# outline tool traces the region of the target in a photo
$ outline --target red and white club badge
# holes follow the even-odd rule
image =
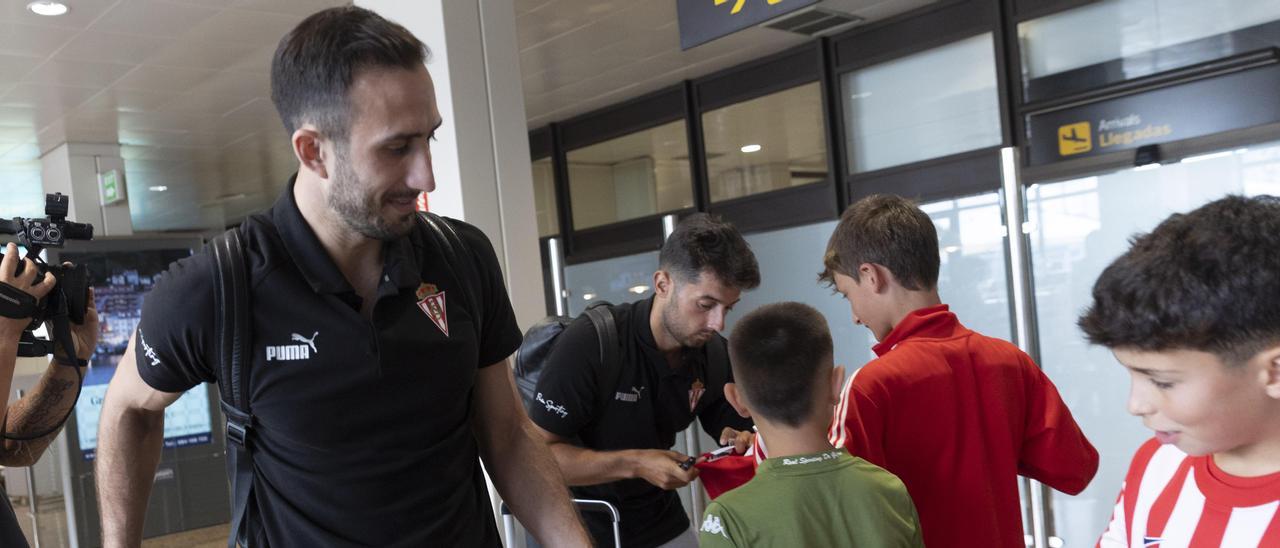
[[[417,302],[418,307],[430,318],[447,338],[449,334],[445,292],[438,289],[434,284],[422,283],[416,292]]]
[[[700,379],[696,379],[691,386],[689,393],[689,400],[690,412],[693,412],[698,402],[704,393],[706,388]]]

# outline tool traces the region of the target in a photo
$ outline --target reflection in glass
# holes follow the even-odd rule
[[[1280,3],[1248,0],[1107,0],[1021,23],[1018,27],[1024,78],[1032,79],[1115,60],[1124,60],[1113,70],[1108,70],[1108,78],[1128,79],[1264,47],[1280,45],[1280,40],[1274,32],[1254,32],[1226,39],[1204,41],[1207,38],[1280,20]]]
[[[651,296],[653,275],[658,265],[658,251],[644,253],[567,266],[565,270],[565,284],[569,297],[568,313],[572,316],[578,315],[590,304],[597,301],[605,301],[615,304],[635,301]]]
[[[987,336],[1008,340],[1012,337],[1005,264],[1004,228],[998,196],[994,192],[974,196],[926,203],[920,206],[932,219],[938,232],[941,257],[938,288],[942,302],[948,305],[966,327]]]
[[[993,192],[972,197],[923,204],[921,208],[933,219],[939,235],[942,258],[939,280],[939,291],[944,302],[950,305],[967,327],[991,336],[1006,339],[1010,337],[1003,229],[997,196]],[[726,331],[731,330],[737,319],[764,304],[781,301],[800,301],[815,307],[827,318],[834,339],[836,363],[853,371],[875,357],[870,348],[876,343],[870,331],[854,323],[848,302],[817,281],[827,243],[836,225],[836,220],[808,225],[747,235],[746,239],[756,255],[761,271],[761,284],[756,290],[744,292],[740,302],[726,321]]]
[[[821,93],[818,81],[793,88],[704,113],[702,117],[711,199],[716,202],[779,189],[827,180],[827,157]]]
[[[558,209],[556,199],[554,180],[554,169],[550,158],[544,158],[532,162],[532,173],[533,177],[535,210],[539,237],[553,236],[559,234]]]
[[[849,73],[842,77],[846,126],[849,130],[846,145],[851,173],[865,172],[997,145],[1002,142],[994,51],[992,35],[987,33],[927,51]]]
[[[673,122],[567,152],[569,183],[574,229],[582,229],[694,206],[693,199],[685,120]]]
[[[1082,494],[1073,498],[1055,492],[1053,504],[1056,529],[1068,548],[1092,546],[1106,526],[1133,452],[1153,434],[1126,412],[1130,376],[1106,349],[1087,345],[1076,325],[1077,318],[1091,302],[1091,287],[1105,266],[1129,248],[1129,238],[1135,233],[1148,231],[1173,212],[1185,212],[1228,194],[1280,193],[1280,143],[1231,151],[1142,171],[1132,169],[1056,183],[1033,185],[1028,189],[1028,216],[1042,365],[1053,380],[1076,419],[1102,456],[1098,475]]]

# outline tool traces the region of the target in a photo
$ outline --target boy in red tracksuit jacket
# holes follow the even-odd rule
[[[828,244],[820,279],[831,284],[850,302],[854,323],[868,327],[879,342],[873,349],[879,357],[858,370],[847,383],[830,432],[834,443],[900,477],[917,506],[926,546],[1024,547],[1017,477],[1023,474],[1069,494],[1082,492],[1097,471],[1098,454],[1081,431],[1052,383],[1029,357],[1009,342],[988,337],[965,328],[940,300],[936,289],[940,263],[937,233],[930,218],[906,198],[879,194],[862,199],[846,210]]]

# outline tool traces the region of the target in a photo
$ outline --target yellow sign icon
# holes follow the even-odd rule
[[[1087,152],[1093,149],[1091,123],[1086,121],[1066,125],[1058,127],[1059,156],[1068,156]]]
[[[737,0],[731,10],[730,14],[736,14],[740,12],[746,1],[747,0]],[[718,6],[724,4],[730,0],[714,0],[715,5]],[[774,5],[779,3],[783,0],[767,0],[768,5]]]

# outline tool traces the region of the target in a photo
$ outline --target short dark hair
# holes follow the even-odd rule
[[[741,290],[753,289],[760,284],[759,268],[755,256],[739,231],[731,224],[704,213],[696,213],[682,220],[662,246],[659,259],[659,269],[668,271],[681,281],[695,281],[704,270],[709,270],[725,285]]]
[[[833,345],[826,319],[813,307],[797,302],[783,302],[763,306],[744,316],[734,328],[729,341],[730,358],[736,384],[745,395],[753,410],[764,418],[794,427],[801,425],[818,405],[827,405],[813,400],[814,384],[826,379],[818,374],[833,367]]]
[[[291,134],[308,121],[333,139],[345,142],[348,136],[350,111],[349,90],[355,77],[361,70],[373,67],[395,67],[411,70],[423,65],[429,54],[425,45],[405,28],[365,8],[347,6],[327,9],[309,16],[281,39],[273,58],[271,74],[272,99],[287,131]]]
[[[1093,287],[1093,303],[1077,322],[1090,342],[1111,348],[1124,348],[1142,351],[1191,350],[1211,352],[1230,364],[1240,364],[1271,345],[1280,344],[1280,199],[1269,195],[1253,198],[1230,196],[1205,205],[1189,213],[1172,215],[1147,234],[1134,236],[1130,249],[1105,269]]]
[[[909,290],[936,289],[940,263],[937,232],[932,220],[909,199],[893,195],[878,194],[863,198],[846,209],[828,243],[823,259],[824,269],[819,275],[819,281],[834,285],[834,274],[839,273],[859,281],[858,269],[861,264],[870,263],[881,265],[888,269],[902,286]]]

